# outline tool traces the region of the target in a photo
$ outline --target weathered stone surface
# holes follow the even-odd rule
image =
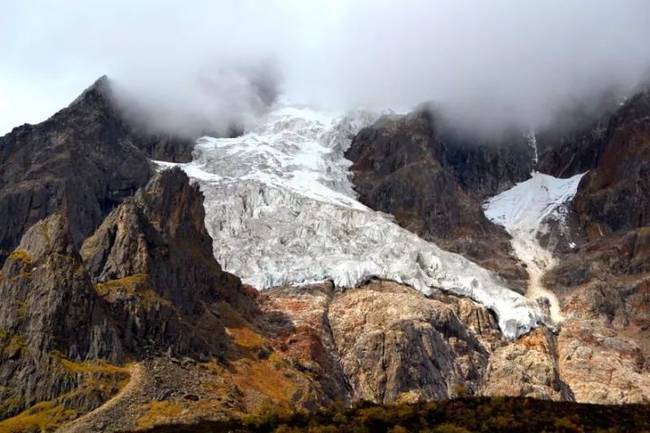
[[[562,325],[558,339],[558,359],[561,377],[572,390],[577,401],[610,404],[621,402],[650,402],[650,390],[648,386],[650,375],[650,257],[648,253],[648,230],[643,228],[600,238],[586,244],[570,254],[565,254],[559,265],[547,274],[544,281],[559,295],[566,320]]]
[[[133,126],[122,117],[112,100],[110,82],[103,76],[72,103],[39,125],[26,124],[15,129],[0,139],[0,264],[15,247],[26,230],[36,222],[57,211],[63,212],[68,220],[74,243],[78,246],[101,222],[113,208],[149,180],[153,172],[147,157],[177,161],[191,159],[191,142],[167,136],[151,134]]]
[[[617,91],[611,89],[601,94],[592,96],[589,100],[567,107],[559,112],[550,124],[536,133],[536,141],[538,152],[538,161],[536,165],[536,170],[556,177],[565,178],[585,172],[596,167],[605,147],[609,122],[612,116],[619,107],[620,96]]]
[[[489,353],[473,333],[467,330],[452,308],[437,300],[428,299],[411,289],[389,282],[375,281],[362,288],[344,292],[335,298],[329,308],[329,316],[332,332],[345,374],[349,379],[352,389],[352,399],[388,403],[403,400],[421,400],[442,399],[456,396],[460,393],[473,393],[485,370]]]
[[[590,171],[583,179],[574,200],[574,206],[589,234],[594,237],[609,233],[650,225],[650,90],[634,96],[612,116],[606,135],[604,150],[596,168]]]
[[[614,329],[596,321],[587,321],[571,320],[563,325],[558,340],[558,358],[560,374],[575,395],[576,401],[588,403],[612,404],[633,403],[650,403],[650,364],[647,358],[634,340],[623,336]]]
[[[115,328],[111,324],[104,303],[96,296],[94,288],[77,252],[65,218],[58,214],[54,214],[35,225],[25,234],[18,248],[7,259],[0,274],[0,297],[4,300],[0,305],[0,413],[3,417],[11,415],[30,405],[43,400],[52,400],[78,386],[81,378],[65,369],[60,362],[62,358],[78,361],[101,358],[114,362],[124,361],[124,353]],[[75,408],[81,410],[100,404],[80,395]]]
[[[558,400],[573,400],[574,398],[570,390],[561,379],[556,359],[556,338],[547,330],[538,329],[518,340],[498,348],[491,355],[484,386],[481,391],[485,395],[500,395]]]
[[[230,339],[225,331],[219,305],[228,302],[252,316],[252,300],[245,295],[237,278],[222,271],[212,255],[212,242],[203,224],[202,194],[180,169],[160,173],[133,197],[126,200],[109,215],[94,235],[85,242],[80,256],[74,243],[67,218],[56,213],[27,230],[19,247],[7,258],[0,275],[0,294],[5,301],[0,306],[0,391],[7,407],[3,407],[3,416],[9,416],[38,401],[58,399],[80,385],[81,376],[77,372],[106,369],[77,365],[81,362],[97,363],[100,359],[119,364],[127,360],[167,354],[205,359],[222,356]],[[91,395],[77,398],[74,409],[83,412],[102,403]]]
[[[204,221],[203,196],[196,185],[190,185],[186,174],[179,168],[158,173],[148,184],[111,213],[93,235],[85,241],[81,249],[81,255],[100,296],[110,304],[112,313],[120,318],[121,336],[132,352],[141,354],[143,349],[195,355],[201,353],[207,356],[223,349],[223,328],[216,313],[210,309],[209,304],[221,301],[239,302],[243,297],[238,278],[223,271],[212,255],[212,241],[205,228]]]
[[[528,146],[504,146],[470,143],[466,138],[447,132],[429,112],[424,111],[402,116],[384,116],[373,125],[360,131],[345,156],[353,161],[353,182],[362,202],[372,208],[393,214],[400,225],[428,240],[433,241],[443,248],[459,253],[508,279],[514,288],[524,287],[527,276],[524,268],[512,257],[509,237],[504,230],[487,220],[480,206],[481,199],[528,177],[532,161]]]

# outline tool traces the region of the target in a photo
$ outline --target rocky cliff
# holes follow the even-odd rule
[[[241,290],[238,278],[222,271],[212,255],[211,240],[205,229],[201,193],[180,170],[172,170],[153,177],[149,183],[111,212],[95,233],[85,241],[80,251],[76,248],[66,217],[57,213],[37,223],[27,231],[18,247],[8,257],[0,275],[0,294],[9,301],[0,307],[1,349],[0,375],[4,417],[9,416],[35,403],[46,401],[54,408],[65,408],[76,413],[91,409],[107,397],[108,389],[102,394],[84,384],[89,380],[86,376],[125,375],[124,363],[165,354],[205,359],[223,356],[228,340],[218,306],[221,302],[246,311],[251,303]]]
[[[486,196],[495,194],[529,177],[533,165],[532,151],[521,134],[521,141],[513,143],[482,143],[451,129],[429,111],[422,111],[403,116],[385,116],[369,127],[362,130],[354,139],[345,156],[352,161],[353,182],[361,202],[374,209],[393,214],[400,225],[426,239],[434,242],[446,249],[457,252],[498,273],[510,281],[513,288],[521,288],[526,278],[526,271],[512,255],[507,233],[487,219],[481,209],[481,202]]]
[[[147,157],[174,160],[191,158],[191,141],[149,133],[125,120],[113,99],[109,80],[103,76],[67,107],[39,125],[22,125],[0,139],[0,264],[17,244],[26,230],[38,221],[56,212],[61,212],[67,219],[74,244],[78,246],[100,223],[113,208],[149,180],[153,172]]]
[[[606,134],[604,149],[596,167],[587,174],[574,201],[575,207],[585,226],[592,236],[596,236],[646,226],[650,223],[649,202],[648,198],[650,185],[648,174],[650,150],[650,92],[646,91],[633,97],[617,111],[610,121]]]

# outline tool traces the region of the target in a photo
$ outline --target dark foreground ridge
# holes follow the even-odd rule
[[[650,407],[641,405],[608,406],[546,401],[523,398],[468,398],[412,405],[381,406],[363,403],[352,408],[324,411],[316,413],[299,413],[291,415],[284,413],[268,411],[236,421],[205,422],[188,425],[169,425],[146,430],[147,433],[208,433],[225,431],[243,433],[298,433],[302,432],[335,433],[406,433],[410,432],[433,433],[450,433],[499,432],[503,433],[554,432],[630,432],[641,433],[650,431]]]

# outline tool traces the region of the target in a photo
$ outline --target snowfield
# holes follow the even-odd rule
[[[459,255],[447,252],[395,224],[390,216],[369,209],[357,200],[349,178],[350,162],[343,157],[353,135],[364,126],[373,122],[378,116],[365,112],[356,112],[343,116],[313,111],[309,109],[284,106],[272,111],[255,130],[240,137],[227,139],[204,137],[198,140],[193,162],[185,164],[158,163],[162,166],[180,165],[190,177],[198,182],[205,196],[206,225],[214,241],[214,254],[224,269],[241,277],[243,281],[259,289],[285,285],[297,285],[330,279],[340,288],[353,287],[374,276],[407,284],[427,294],[437,287],[459,295],[470,297],[495,312],[502,332],[507,338],[514,338],[528,331],[545,320],[537,303],[505,287],[493,274]]]
[[[503,226],[512,237],[512,246],[517,257],[526,264],[529,275],[529,283],[526,295],[532,300],[545,297],[549,300],[551,309],[551,318],[556,323],[560,323],[563,319],[560,309],[559,303],[555,294],[545,288],[541,282],[542,277],[545,271],[555,265],[555,259],[551,252],[542,247],[538,240],[538,234],[546,229],[545,223],[552,219],[564,224],[564,208],[575,196],[580,181],[584,174],[579,174],[567,179],[561,179],[534,171],[531,178],[488,200],[483,207],[486,216],[495,223]]]

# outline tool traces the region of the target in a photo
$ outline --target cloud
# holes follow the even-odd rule
[[[546,0],[523,2],[515,0],[470,1],[466,0],[341,0],[193,1],[184,2],[158,1],[15,1],[0,5],[0,54],[3,60],[0,81],[0,130],[9,129],[8,121],[38,121],[62,105],[104,72],[118,84],[121,96],[135,116],[154,125],[190,133],[202,129],[222,129],[232,123],[249,125],[263,110],[275,88],[292,101],[343,110],[359,106],[408,109],[424,101],[434,101],[460,123],[478,130],[515,126],[535,128],[550,122],[559,110],[612,88],[625,95],[647,74],[650,67],[650,26],[650,3],[644,0]]]

